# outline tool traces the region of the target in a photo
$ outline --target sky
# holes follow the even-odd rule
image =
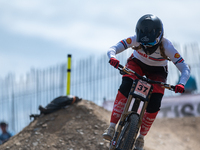
[[[32,68],[43,69],[63,63],[67,62],[67,54],[72,54],[72,60],[78,60],[90,57],[91,56],[97,57],[107,53],[107,49],[121,40],[135,34],[135,27],[137,22],[140,17],[146,14],[153,14],[157,16],[162,20],[164,27],[164,36],[173,42],[181,44],[200,43],[200,30],[199,26],[200,22],[200,0],[166,0],[168,1],[160,0],[142,0],[138,1],[130,0],[103,0],[99,1],[85,0],[11,0],[0,0],[0,78],[4,78],[9,73],[14,73],[19,76],[24,75]]]

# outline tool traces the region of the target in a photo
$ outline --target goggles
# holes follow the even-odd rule
[[[140,43],[145,46],[151,46],[149,47],[156,45],[159,41],[157,39],[153,42],[147,43]]]

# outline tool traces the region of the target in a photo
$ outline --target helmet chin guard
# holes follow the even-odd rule
[[[151,47],[148,47],[141,44],[142,48],[147,55],[150,55],[154,53],[157,49],[159,45],[160,44],[157,44]]]

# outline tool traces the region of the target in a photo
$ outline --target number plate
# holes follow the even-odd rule
[[[144,98],[148,98],[147,97],[151,88],[151,85],[144,81],[140,80],[137,82],[137,83],[134,93],[135,94],[136,94]]]

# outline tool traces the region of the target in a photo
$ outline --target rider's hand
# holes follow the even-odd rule
[[[113,57],[109,59],[111,60],[109,61],[110,65],[114,66],[116,68],[120,67],[119,66],[120,61]]]
[[[184,85],[180,84],[177,84],[175,87],[175,93],[183,93],[184,91]]]

